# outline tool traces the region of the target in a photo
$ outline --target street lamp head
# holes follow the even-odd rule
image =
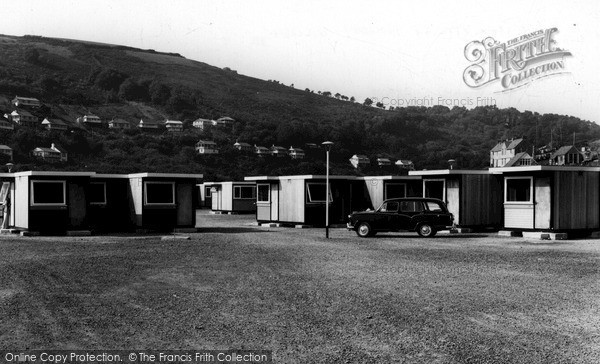
[[[326,141],[321,144],[321,145],[325,147],[328,150],[332,149],[331,148],[334,144],[334,143],[330,141]]]

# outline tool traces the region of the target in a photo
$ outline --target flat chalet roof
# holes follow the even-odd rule
[[[315,179],[326,179],[326,175],[295,175],[291,176],[256,176],[244,177],[244,180],[249,181],[267,181],[286,180],[290,179],[294,180]],[[355,176],[333,175],[329,175],[329,179],[338,180],[356,180],[361,177]]]
[[[439,170],[426,170],[410,171],[408,172],[410,176],[417,176],[440,175],[458,175],[473,174],[477,174],[481,175],[490,174],[490,170],[472,170],[450,169],[441,169]]]

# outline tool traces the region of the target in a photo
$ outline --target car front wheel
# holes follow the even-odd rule
[[[436,231],[434,227],[430,225],[425,223],[426,224],[420,224],[417,229],[418,234],[422,237],[431,237],[435,236],[437,231]]]
[[[368,223],[364,222],[360,222],[356,230],[357,235],[364,238],[367,237],[374,235],[371,227]]]

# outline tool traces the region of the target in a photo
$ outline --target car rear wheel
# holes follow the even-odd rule
[[[435,236],[437,232],[434,227],[426,223],[422,224],[420,224],[417,228],[417,230],[418,234],[422,237],[431,237]]]
[[[364,237],[368,237],[373,235],[373,232],[371,227],[368,223],[364,222],[360,222],[362,223],[359,223],[357,228],[356,231],[357,235],[364,238]]]

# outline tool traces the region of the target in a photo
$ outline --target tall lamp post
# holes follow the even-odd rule
[[[329,141],[326,141],[321,144],[326,148],[326,181],[325,198],[326,204],[325,215],[325,226],[326,238],[329,239],[329,203],[330,205],[329,196],[329,155],[332,145],[333,147],[333,142]]]

